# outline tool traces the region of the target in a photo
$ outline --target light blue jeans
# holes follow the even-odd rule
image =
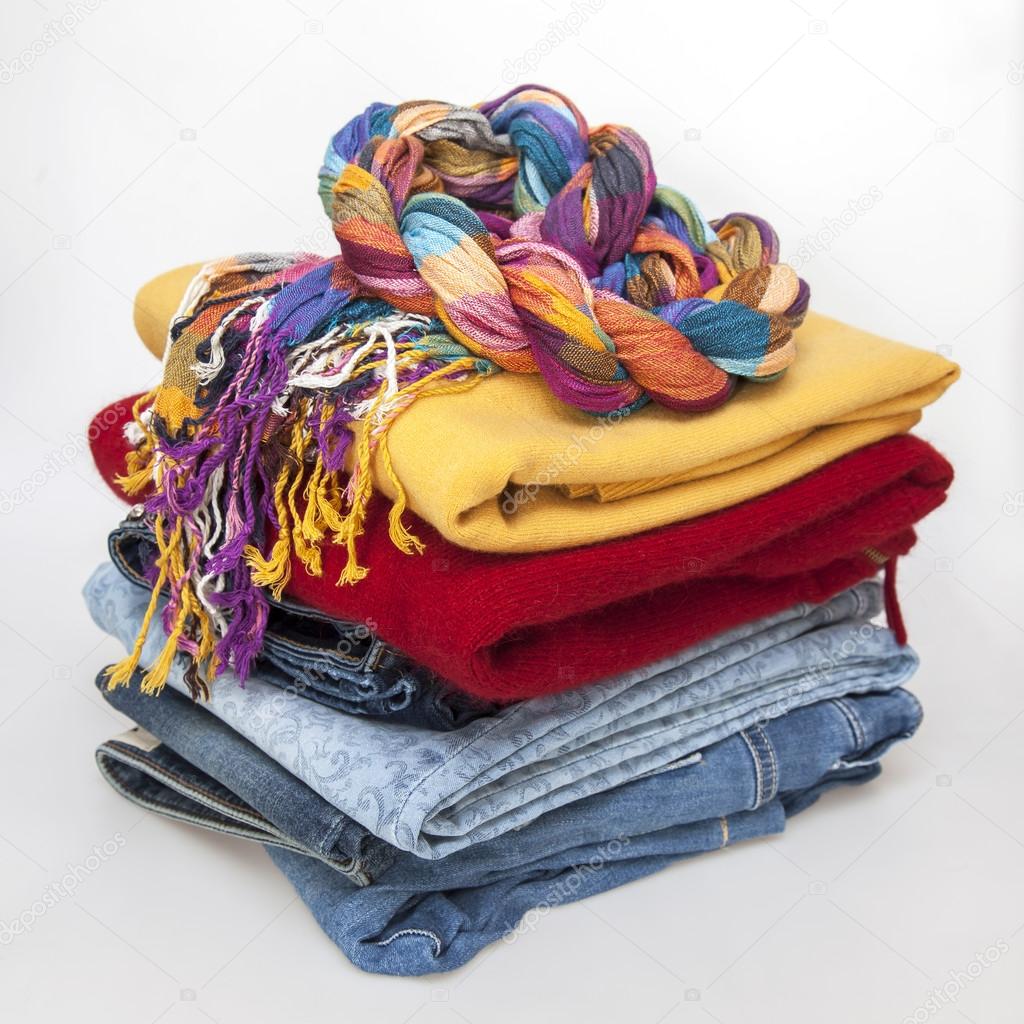
[[[441,861],[424,860],[386,845],[202,707],[169,689],[156,698],[125,688],[103,694],[111,705],[145,727],[102,744],[96,758],[104,775],[121,794],[160,814],[264,843],[329,936],[357,966],[376,973],[412,975],[455,969],[501,936],[527,934],[552,907],[618,886],[688,856],[783,830],[786,817],[805,808],[831,786],[867,781],[879,773],[879,760],[892,743],[911,735],[920,721],[920,705],[906,690],[824,700],[747,728],[691,756],[684,765],[663,770],[549,812],[524,827],[460,850]]]
[[[254,676],[241,689],[228,674],[213,685],[209,710],[315,790],[328,802],[390,844],[424,858],[440,858],[520,827],[548,812],[672,766],[718,740],[807,704],[848,693],[891,690],[908,679],[918,664],[913,651],[897,644],[891,632],[869,622],[881,609],[880,586],[869,581],[816,606],[799,605],[783,613],[739,627],[640,670],[574,690],[525,701],[445,732],[341,713],[304,700],[293,699]],[[106,564],[86,584],[86,598],[96,623],[129,646],[139,629],[148,597]],[[164,640],[157,625],[147,641],[143,663],[155,657]],[[186,693],[180,663],[171,672],[170,685]]]

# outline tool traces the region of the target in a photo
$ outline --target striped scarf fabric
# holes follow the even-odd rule
[[[314,577],[324,571],[320,544],[328,537],[348,551],[340,584],[355,583],[366,575],[356,549],[373,488],[371,466],[387,475],[397,496],[388,514],[391,540],[408,554],[423,548],[401,521],[407,500],[388,453],[388,427],[415,398],[467,388],[497,372],[539,374],[556,397],[588,414],[634,411],[649,402],[689,413],[713,408],[729,398],[738,377],[766,382],[780,375],[796,356],[793,333],[807,310],[809,288],[778,257],[778,238],[765,220],[736,212],[709,223],[686,196],[656,182],[648,146],[632,128],[610,125],[591,128],[569,99],[552,90],[527,85],[474,108],[430,101],[371,106],[332,137],[320,172],[319,191],[341,252],[335,256],[251,253],[207,265],[190,285],[168,335],[162,384],[138,403],[125,487],[146,497],[160,551],[145,633],[164,588],[170,597],[162,615],[168,643],[144,679],[144,689],[160,690],[176,650],[191,654],[196,690],[230,664],[243,679],[260,647],[267,617],[266,589],[279,597],[289,580],[292,553]],[[111,686],[128,682],[141,656],[143,636],[110,677]]]

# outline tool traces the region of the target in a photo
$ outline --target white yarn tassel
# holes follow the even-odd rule
[[[217,377],[224,368],[225,362],[222,340],[229,326],[244,312],[255,307],[256,311],[249,332],[255,332],[266,316],[267,300],[261,296],[244,300],[226,314],[211,335],[209,340],[210,350],[209,359],[205,362],[197,361],[192,367],[199,384],[207,385]]]
[[[224,532],[224,523],[221,511],[221,496],[226,468],[221,464],[211,475],[208,482],[203,504],[194,514],[192,523],[186,525],[192,535],[198,536],[203,555],[208,559],[214,555]],[[210,573],[200,577],[195,586],[196,595],[209,617],[217,635],[223,636],[227,630],[228,622],[222,610],[211,600],[211,594],[223,592],[225,585],[224,575]]]

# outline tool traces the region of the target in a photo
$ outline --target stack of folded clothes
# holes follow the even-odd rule
[[[109,537],[109,559],[85,586],[91,614],[129,653],[97,679],[104,698],[138,725],[96,751],[102,775],[126,797],[165,816],[263,843],[331,938],[363,970],[405,975],[452,969],[548,908],[612,888],[694,854],[775,833],[829,787],[872,780],[888,747],[914,733],[922,711],[904,685],[917,667],[897,606],[895,562],[915,544],[914,524],[943,501],[953,473],[940,454],[909,432],[959,372],[942,357],[867,334],[807,311],[808,288],[779,258],[772,228],[748,213],[706,222],[689,199],[656,182],[646,144],[628,127],[591,127],[565,96],[532,85],[473,108],[427,101],[367,108],[330,141],[319,184],[341,255],[250,254],[165,274],[140,292],[135,321],[144,342],[164,359],[160,386],[102,410],[90,431],[97,468],[117,493],[136,504]]]

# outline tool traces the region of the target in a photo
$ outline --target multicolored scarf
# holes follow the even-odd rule
[[[555,397],[591,414],[635,409],[649,401],[685,412],[711,409],[728,399],[738,376],[764,381],[778,376],[795,358],[793,332],[807,309],[809,288],[778,257],[778,239],[766,221],[736,212],[709,224],[685,196],[656,182],[649,149],[632,129],[614,125],[591,129],[571,101],[555,91],[526,85],[476,108],[426,101],[369,107],[332,138],[320,174],[320,194],[341,250],[337,256],[250,254],[210,264],[193,281],[170,328],[162,384],[135,408],[135,441],[124,486],[144,493],[160,552],[144,635],[163,589],[170,593],[163,620],[168,639],[161,656],[144,677],[143,689],[159,691],[178,649],[192,655],[191,681],[197,693],[228,664],[244,679],[261,645],[268,610],[266,590],[279,597],[288,582],[293,551],[312,575],[322,574],[321,542],[327,537],[348,549],[340,584],[355,583],[367,574],[355,552],[372,489],[372,464],[388,476],[397,496],[390,510],[390,538],[405,553],[423,549],[401,522],[407,499],[387,452],[390,423],[417,397],[468,388],[495,371],[541,374]],[[110,685],[126,684],[138,664],[144,634],[111,676]]]

